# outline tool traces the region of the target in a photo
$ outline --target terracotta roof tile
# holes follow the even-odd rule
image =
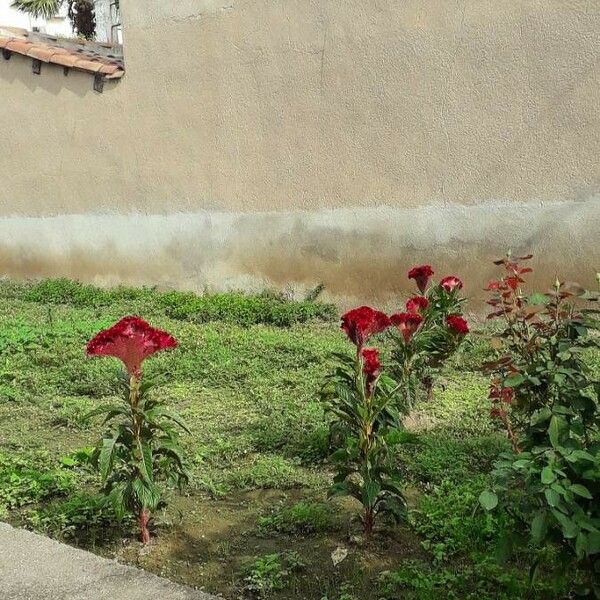
[[[113,48],[105,44],[98,44],[76,40],[58,38],[11,28],[0,28],[0,47],[12,52],[57,65],[105,75],[107,79],[117,79],[122,77],[125,73],[123,61],[120,57],[120,47]]]
[[[46,47],[39,46],[33,45],[27,53],[27,56],[41,60],[48,63],[50,57],[54,54],[53,49]]]
[[[20,54],[27,55],[28,52],[33,45],[31,42],[24,41],[14,38],[9,40],[5,47],[9,50]]]
[[[116,64],[103,64],[100,69],[99,72],[103,74],[112,75],[121,68]]]
[[[68,54],[56,54],[51,57],[50,58],[49,62],[55,64],[67,67],[74,67],[75,63],[79,60],[79,56]]]

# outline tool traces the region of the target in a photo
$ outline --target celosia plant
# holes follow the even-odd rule
[[[329,413],[333,417],[332,429],[340,433],[339,447],[331,457],[338,470],[330,491],[331,496],[351,495],[363,505],[362,519],[366,536],[372,535],[376,517],[379,513],[388,513],[398,520],[404,515],[406,507],[400,480],[391,460],[390,447],[403,439],[397,430],[389,426],[382,416],[394,398],[397,388],[395,382],[384,374],[378,349],[363,346],[374,334],[381,333],[390,326],[390,321],[386,315],[367,306],[348,311],[342,318],[342,329],[357,349],[353,356],[336,355],[340,363],[335,373],[327,379],[322,395]]]
[[[414,279],[421,294],[410,298],[406,303],[406,311],[394,314],[389,318],[394,327],[390,329],[395,342],[392,356],[394,363],[391,368],[391,374],[401,386],[400,404],[397,408],[401,413],[409,411],[416,401],[419,389],[424,387],[430,400],[433,395],[434,377],[446,361],[458,348],[469,330],[468,324],[462,316],[463,299],[460,294],[463,284],[459,278],[453,275],[444,277],[439,283],[431,283],[434,272],[430,264],[412,268],[408,274],[408,279]]]
[[[529,542],[541,548],[552,544],[561,555],[561,560],[573,577],[573,594],[600,597],[600,384],[586,362],[587,348],[599,345],[598,295],[586,292],[576,284],[567,284],[557,280],[553,288],[545,294],[527,294],[525,277],[532,269],[521,264],[532,256],[515,259],[510,255],[496,263],[503,268],[503,276],[487,285],[493,310],[488,317],[502,321],[502,328],[492,342],[498,353],[497,359],[484,365],[492,377],[490,389],[491,415],[506,431],[513,450],[500,456],[494,472],[495,489],[482,492],[480,502],[488,511],[500,507],[511,514],[519,526],[513,541],[521,540],[523,531],[530,532]]]
[[[128,372],[124,382],[125,391],[122,404],[102,406],[88,415],[105,414],[105,421],[112,424],[98,444],[93,457],[101,476],[105,492],[112,501],[118,515],[122,515],[127,510],[133,512],[138,518],[141,541],[145,544],[150,541],[149,524],[152,511],[158,507],[162,496],[159,482],[162,478],[179,486],[187,480],[179,446],[176,426],[186,429],[180,417],[166,409],[162,403],[149,395],[150,384],[142,380],[142,365],[145,359],[158,352],[175,348],[178,343],[169,333],[154,328],[138,317],[125,317],[113,326],[97,334],[87,345],[87,356],[107,356],[120,359]]]

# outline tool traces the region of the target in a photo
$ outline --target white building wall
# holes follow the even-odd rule
[[[70,22],[67,16],[67,10],[66,5],[62,6],[57,15],[51,19],[35,18],[28,14],[11,7],[13,0],[0,0],[0,26],[17,27],[31,31],[37,28],[40,32],[58,36],[71,37],[74,35]]]

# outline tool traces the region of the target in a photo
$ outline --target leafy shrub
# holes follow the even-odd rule
[[[280,326],[288,326],[313,320],[329,321],[335,318],[335,306],[311,301],[292,301],[264,294],[260,295],[248,295],[240,293],[227,293],[199,296],[192,293],[170,292],[161,296],[160,301],[161,306],[166,309],[167,315],[174,319],[189,320],[200,323],[215,321],[222,321],[247,326],[261,324]]]
[[[77,307],[97,307],[108,306],[118,301],[132,301],[148,296],[152,291],[146,288],[133,288],[119,287],[107,289],[85,284],[65,278],[43,280],[32,285],[23,295],[23,300],[45,304],[65,304]]]
[[[22,292],[22,298],[27,301],[45,304],[63,304],[79,307],[90,307],[95,308],[109,306],[119,302],[124,303],[144,301],[148,307],[163,311],[172,318],[200,323],[219,321],[247,326],[261,324],[285,327],[310,321],[330,321],[336,318],[336,310],[334,305],[316,301],[316,297],[298,301],[293,301],[278,295],[266,292],[261,294],[246,294],[238,292],[199,295],[192,292],[183,292],[175,291],[159,293],[147,288],[134,288],[120,287],[105,289],[62,278],[44,280],[31,285]]]
[[[503,319],[505,328],[495,340],[500,356],[486,367],[493,373],[491,385],[492,415],[502,423],[512,444],[512,452],[502,455],[495,468],[495,491],[485,490],[479,498],[486,510],[495,510],[500,498],[502,506],[526,527],[534,543],[539,545],[558,544],[563,552],[562,562],[573,562],[573,585],[579,595],[600,595],[600,382],[594,379],[582,356],[587,348],[598,345],[599,311],[587,303],[599,299],[597,295],[585,293],[580,287],[557,282],[549,294],[525,295],[523,276],[531,271],[510,256],[496,263],[504,268],[503,277],[489,284],[494,310],[490,317]]]
[[[286,507],[279,510],[273,515],[261,517],[258,523],[258,531],[264,534],[269,533],[283,533],[291,535],[306,534],[321,532],[330,529],[334,526],[333,514],[331,508],[324,504],[311,502],[300,502],[290,507]]]
[[[0,507],[11,509],[27,505],[56,496],[66,495],[74,490],[75,480],[73,473],[52,466],[44,456],[36,456],[28,460],[24,458],[11,456],[0,452]]]

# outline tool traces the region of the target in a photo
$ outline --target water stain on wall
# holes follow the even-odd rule
[[[243,213],[204,212],[163,215],[66,215],[54,217],[5,217],[0,219],[0,272],[11,277],[28,278],[65,276],[102,285],[127,284],[198,290],[289,288],[301,291],[323,281],[330,297],[341,302],[368,301],[391,303],[396,296],[412,288],[405,275],[410,266],[426,262],[434,265],[440,274],[455,273],[466,279],[468,294],[475,300],[482,298],[481,290],[495,271],[490,262],[511,248],[515,253],[534,252],[535,284],[547,287],[557,275],[593,286],[596,270],[600,270],[600,199],[595,197],[584,201],[555,203],[485,203],[474,206],[436,204],[418,208],[337,209],[309,212]]]

